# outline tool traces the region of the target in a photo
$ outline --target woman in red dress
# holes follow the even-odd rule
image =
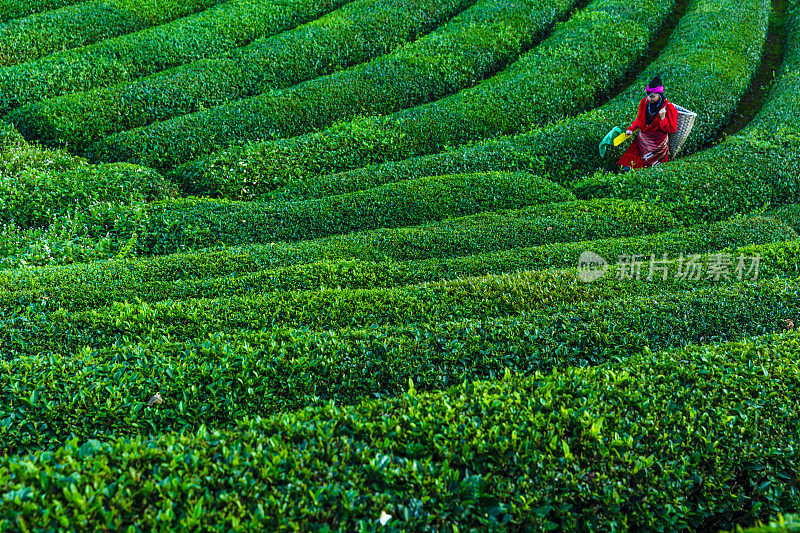
[[[655,76],[645,89],[646,95],[640,102],[636,119],[625,133],[630,135],[637,127],[640,131],[627,150],[619,160],[623,172],[636,168],[649,167],[669,160],[668,134],[677,132],[677,110],[674,105],[665,99],[663,93],[663,85],[659,76]]]

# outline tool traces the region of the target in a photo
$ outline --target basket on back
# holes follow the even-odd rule
[[[682,148],[696,120],[697,114],[673,103],[678,113],[677,120],[677,131],[669,136],[669,145],[670,159],[675,159]]]

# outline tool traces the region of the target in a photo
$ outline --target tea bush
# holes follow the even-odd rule
[[[798,276],[798,255],[800,248],[795,232],[779,221],[750,219],[762,231],[728,232],[728,223],[682,229],[649,235],[514,248],[463,256],[401,261],[393,260],[390,249],[379,260],[373,247],[354,245],[355,241],[346,237],[270,245],[253,245],[232,249],[129,260],[120,260],[50,269],[0,271],[0,304],[12,306],[22,301],[47,301],[50,305],[72,310],[102,306],[118,301],[138,301],[153,302],[166,299],[213,298],[286,290],[316,290],[330,288],[368,289],[535,269],[575,267],[581,253],[590,250],[606,258],[612,268],[620,256],[633,254],[660,258],[665,254],[672,258],[715,252],[723,252],[751,257],[761,253],[761,272],[765,277]],[[707,265],[713,258],[707,255],[703,260]]]
[[[581,529],[692,530],[729,526],[731,521],[762,519],[799,505],[796,392],[798,382],[798,335],[790,334],[716,346],[700,346],[654,355],[647,351],[618,365],[571,369],[491,382],[469,382],[432,395],[411,389],[394,399],[373,399],[351,407],[331,403],[290,414],[241,420],[235,431],[216,431],[205,426],[191,432],[84,442],[75,439],[52,451],[0,459],[0,488],[6,496],[1,512],[4,527],[51,528],[97,524],[116,529],[131,525],[143,528],[157,520],[171,527],[291,529],[293,522],[316,528],[374,529],[382,512],[388,515],[387,527],[398,530],[434,528],[457,523],[459,528]],[[180,411],[180,402],[170,399],[165,409]],[[49,401],[36,394],[35,404]]]
[[[103,41],[89,46],[63,52],[33,61],[0,69],[0,113],[6,113],[19,106],[51,97],[133,79],[171,67],[201,59],[229,54],[236,48],[262,36],[287,30],[344,4],[346,0],[290,0],[280,3],[263,0],[231,0],[196,14],[153,28]]]
[[[96,0],[77,4],[16,20],[0,26],[0,42],[4,43],[0,50],[0,67],[33,60],[52,53],[89,44],[120,35],[159,25],[198,12],[218,3],[222,0],[202,0],[178,2],[174,0]]]
[[[598,200],[591,202],[561,202],[514,210],[480,213],[417,226],[378,229],[343,238],[361,245],[369,243],[377,257],[389,253],[394,257],[404,259],[465,254],[500,248],[603,237],[637,235],[676,227],[668,211],[650,208],[650,204]],[[117,229],[124,236],[130,230],[140,236],[138,248],[143,254],[163,254],[224,244],[268,243],[286,240],[292,241],[318,238],[336,233],[332,228],[344,226],[351,231],[373,229],[376,223],[370,216],[380,216],[381,205],[353,202],[352,210],[334,200],[311,206],[301,204],[265,205],[219,201],[177,200],[151,204],[145,213],[134,212],[131,230]],[[411,222],[424,220],[429,214],[424,210],[403,212],[402,208],[413,201],[415,190],[404,199],[400,190],[395,205],[399,209],[386,219],[397,220],[404,216]],[[480,211],[480,204],[468,199],[441,201],[441,213],[464,211]],[[517,203],[513,195],[507,199],[500,195],[494,200],[486,194],[485,204]],[[554,190],[556,198],[563,194]]]
[[[149,208],[147,226],[139,231],[142,235],[141,249],[150,253],[161,253],[165,250],[207,246],[222,243],[231,244],[319,238],[325,236],[384,227],[389,228],[406,226],[500,209],[516,209],[531,205],[573,200],[574,196],[565,189],[550,182],[521,173],[488,173],[480,174],[433,177],[316,201],[278,204],[263,204],[235,202],[224,200],[178,200],[153,205]]]
[[[29,15],[59,8],[77,3],[80,0],[29,0],[25,1],[19,0],[2,0],[0,3],[0,22],[4,22]]]

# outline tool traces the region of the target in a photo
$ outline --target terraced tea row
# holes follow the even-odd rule
[[[280,3],[264,0],[231,0],[194,15],[163,25],[77,49],[63,52],[34,61],[0,69],[0,113],[5,113],[19,106],[51,97],[133,79],[179,65],[202,59],[222,56],[260,37],[285,31],[322,15],[345,4],[347,0],[290,0]]]
[[[751,257],[761,253],[761,273],[767,277],[800,275],[796,258],[798,251],[797,234],[783,222],[769,218],[742,218],[715,224],[638,236],[509,248],[507,243],[497,242],[500,250],[453,257],[397,260],[391,239],[382,241],[380,234],[357,235],[292,244],[258,245],[208,252],[199,252],[133,260],[119,260],[58,268],[0,272],[1,303],[10,308],[25,302],[42,302],[71,311],[107,305],[119,301],[154,302],[167,299],[212,298],[296,290],[392,288],[404,285],[526,270],[574,267],[581,253],[589,250],[611,260],[634,254],[661,258],[664,253],[673,258],[724,250]],[[648,275],[649,262],[643,260],[642,275]],[[768,243],[779,243],[775,247],[748,248]],[[436,256],[429,252],[417,254],[423,257]]]
[[[457,521],[460,527],[497,528],[501,526],[540,529],[561,524],[579,524],[598,529],[701,529],[710,524],[725,526],[727,517],[765,517],[799,505],[796,447],[778,444],[792,442],[799,432],[795,394],[798,387],[798,335],[790,334],[713,347],[697,347],[656,355],[648,353],[625,360],[625,367],[611,365],[517,378],[509,376],[498,382],[472,382],[432,395],[411,390],[392,400],[375,400],[350,407],[332,404],[260,420],[244,419],[233,432],[215,432],[202,427],[197,432],[80,443],[75,440],[56,450],[27,457],[0,459],[0,488],[7,496],[1,515],[6,524],[23,523],[32,527],[55,527],[59,524],[104,524],[110,528],[151,524],[156,520],[179,528],[208,524],[288,530],[292,522],[352,528],[371,526],[383,509],[395,527],[420,529]],[[202,485],[214,496],[208,498],[194,487]]]
[[[395,228],[504,209],[518,209],[532,205],[573,200],[574,196],[567,190],[550,182],[522,174],[501,173],[445,176],[326,199],[284,204],[265,204],[208,200],[176,200],[151,206],[145,214],[135,213],[131,230],[137,232],[140,251],[147,254],[162,253],[222,244],[263,243],[303,240],[380,228]],[[568,218],[556,209],[541,209],[549,215],[534,215],[535,210],[520,216]],[[468,227],[476,219],[456,221],[452,226]]]
[[[4,22],[13,19],[19,18],[38,13],[60,8],[69,5],[76,4],[80,0],[2,0],[0,3],[0,22]]]
[[[216,194],[234,198],[267,196],[286,198],[307,198],[347,192],[388,182],[430,175],[498,169],[530,169],[564,182],[575,174],[604,165],[597,153],[597,143],[613,124],[627,124],[641,96],[641,88],[656,74],[663,75],[669,86],[668,98],[700,112],[698,123],[690,138],[705,143],[724,123],[725,119],[735,108],[756,68],[767,25],[769,1],[749,0],[745,3],[726,0],[692,1],[664,50],[629,89],[604,106],[557,124],[514,137],[501,137],[471,146],[425,157],[419,157],[324,177],[320,175],[418,154],[420,141],[413,133],[400,137],[382,121],[354,122],[352,127],[341,127],[292,139],[234,149],[179,168],[171,177],[187,192],[198,194]]]
[[[431,152],[441,150],[445,144],[458,144],[492,135],[517,131],[532,124],[548,123],[579,112],[596,102],[635,62],[646,50],[650,39],[667,16],[674,2],[645,1],[632,5],[621,0],[594,0],[588,7],[575,14],[544,41],[504,71],[474,87],[438,101],[400,113],[369,128],[370,146],[412,156],[411,150],[401,148],[408,142],[425,144]],[[352,88],[364,85],[364,80],[334,77],[309,82],[287,92],[271,93],[109,137],[90,148],[86,155],[92,161],[129,161],[159,169],[167,169],[202,156],[220,147],[268,138],[297,135],[363,114],[394,112],[398,107],[394,93],[379,92],[375,100],[360,97],[364,92],[353,93]],[[367,89],[374,84],[370,76],[365,78]],[[369,154],[364,154],[364,161],[370,161]]]
[[[222,291],[211,298],[172,300],[168,291],[150,295],[145,302],[134,304],[123,302],[72,313],[62,308],[49,307],[48,299],[29,292],[7,297],[11,304],[3,314],[2,340],[7,357],[53,353],[74,353],[84,346],[103,348],[118,340],[203,337],[211,333],[294,327],[329,329],[446,321],[526,314],[551,316],[560,309],[569,312],[584,303],[591,307],[611,298],[645,296],[670,301],[685,293],[690,296],[699,296],[690,281],[710,279],[721,284],[728,279],[739,280],[722,291],[732,299],[737,290],[750,297],[752,290],[771,291],[769,283],[744,283],[759,276],[758,257],[749,257],[750,264],[733,265],[729,253],[726,273],[717,268],[716,278],[701,276],[704,265],[710,273],[712,264],[722,266],[724,256],[714,253],[676,268],[685,270],[683,277],[664,275],[662,284],[659,265],[652,278],[657,283],[644,283],[640,280],[647,276],[647,263],[640,265],[643,277],[619,270],[620,276],[603,278],[602,283],[578,284],[574,270],[513,273],[451,280],[419,285],[400,285],[377,289],[348,289],[334,288],[311,291],[274,291],[274,287],[242,284],[230,283],[233,291],[225,291],[225,279],[220,283]],[[792,276],[798,268],[797,247],[778,244],[749,247],[748,252],[763,253],[777,262],[769,268],[769,275]],[[778,319],[791,320],[794,311],[770,300],[775,321],[754,320],[748,327],[777,327]],[[787,282],[780,293],[783,299],[793,286]],[[112,295],[119,286],[107,290],[104,296]],[[626,277],[638,281],[626,284]]]
[[[506,369],[527,373],[556,366],[592,365],[634,355],[645,345],[655,349],[681,346],[699,340],[714,342],[785,330],[799,309],[796,299],[786,299],[786,292],[798,291],[799,280],[697,284],[686,280],[663,283],[608,279],[592,284],[575,284],[575,272],[530,272],[390,290],[291,292],[271,296],[113,306],[73,315],[29,311],[4,322],[4,345],[13,358],[5,363],[8,396],[0,413],[5,441],[10,451],[59,444],[71,434],[94,438],[196,428],[201,424],[227,428],[243,417],[296,409],[330,399],[350,403],[375,394],[392,395],[411,378],[426,391],[469,380],[490,378]],[[142,412],[144,393],[176,399],[168,410]],[[339,322],[331,331],[307,331],[314,318]],[[100,402],[80,390],[104,394],[113,382],[112,398]],[[57,422],[65,413],[75,414],[68,422]],[[778,245],[756,247],[774,252]],[[91,413],[84,412],[87,402],[93,405]],[[107,420],[119,420],[110,429]],[[300,324],[304,329],[285,329]]]
[[[98,41],[160,25],[205,9],[223,0],[197,0],[179,2],[175,0],[93,0],[12,21],[0,26],[0,66],[6,66],[33,60],[52,53],[93,43]]]
[[[175,187],[159,174],[149,169],[127,164],[90,165],[84,160],[63,152],[49,151],[27,144],[0,157],[0,223],[19,228],[46,227],[82,213],[88,218],[95,218],[99,228],[103,227],[104,211],[116,209],[134,212],[150,202],[176,197],[178,193]]]
[[[54,143],[65,142],[76,152],[84,152],[90,143],[110,134],[211,107],[276,88],[282,88],[362,62],[396,47],[386,32],[400,34],[396,11],[412,17],[417,9],[397,9],[398,1],[368,1],[349,3],[338,11],[291,32],[260,40],[237,51],[228,59],[205,60],[120,85],[70,95],[22,107],[8,117],[29,137]],[[362,68],[338,75],[327,83],[338,83],[337,96],[349,95],[349,102],[380,98],[396,100],[401,97],[403,107],[426,102],[467,87],[515,59],[521,51],[536,42],[556,18],[564,16],[575,0],[562,0],[558,2],[481,0],[440,28],[395,52]],[[391,10],[395,19],[390,25],[385,22],[387,10]],[[338,107],[348,107],[347,102],[338,101]],[[407,85],[413,79],[413,88]]]
[[[636,235],[669,229],[677,226],[668,211],[653,209],[649,203],[598,200],[590,202],[560,202],[516,210],[483,213],[448,219],[419,226],[372,230],[331,238],[360,245],[370,243],[375,253],[405,259],[450,256],[520,246],[604,237]],[[153,204],[145,213],[138,212],[123,223],[118,231],[123,241],[133,231],[141,254],[165,254],[223,244],[272,243],[276,241],[308,239],[330,235],[332,231],[327,219],[336,216],[335,211],[306,211],[306,206],[291,204],[276,208],[259,204],[216,204],[211,202],[190,200],[186,202]],[[352,218],[346,211],[341,218],[345,223],[349,219],[364,229],[375,228],[374,220],[359,219],[357,210]]]

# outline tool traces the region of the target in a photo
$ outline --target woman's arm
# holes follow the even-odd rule
[[[677,131],[677,110],[673,104],[667,103],[663,109],[666,111],[664,118],[660,118],[659,128],[668,133],[673,133]]]
[[[633,123],[632,123],[628,129],[628,131],[632,132],[637,129],[637,128],[641,130],[642,126],[645,122],[644,113],[644,107],[646,104],[646,98],[641,100],[639,106],[637,110],[637,116]]]

